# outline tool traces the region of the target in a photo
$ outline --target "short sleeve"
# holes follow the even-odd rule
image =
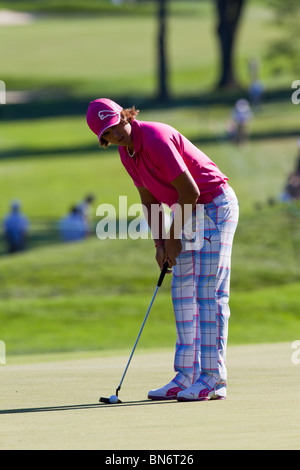
[[[161,132],[160,135],[155,135],[152,141],[152,144],[150,148],[150,158],[156,166],[158,166],[165,176],[167,182],[171,182],[175,179],[187,169],[187,167],[182,157],[182,143],[179,134],[171,128],[167,128],[167,131]]]

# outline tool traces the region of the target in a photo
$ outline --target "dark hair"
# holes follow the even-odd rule
[[[134,107],[123,109],[122,110],[120,114],[121,114],[121,118],[120,123],[132,123],[132,122],[138,114],[140,110],[136,110],[135,106],[132,106]],[[100,140],[100,147],[106,148],[110,145],[105,139],[101,137]]]

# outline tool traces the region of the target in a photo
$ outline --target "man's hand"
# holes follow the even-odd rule
[[[163,264],[167,261],[169,265],[170,269],[171,268],[176,265],[176,259],[179,255],[180,254],[182,249],[182,245],[180,239],[167,239],[166,241],[165,239],[164,250],[164,255]]]
[[[165,262],[165,251],[164,244],[161,244],[156,247],[156,260],[160,269],[161,270],[162,270]],[[168,269],[166,274],[170,274],[172,271],[172,269]]]

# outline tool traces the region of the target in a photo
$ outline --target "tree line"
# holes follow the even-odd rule
[[[235,62],[235,53],[238,31],[242,17],[246,8],[247,0],[211,0],[213,4],[216,21],[215,33],[218,41],[219,49],[219,74],[216,85],[216,89],[237,89],[240,87],[236,71]],[[289,68],[296,73],[300,71],[300,53],[298,49],[300,34],[300,4],[299,0],[267,0],[266,4],[273,11],[274,21],[282,30],[282,35],[269,46],[266,53],[266,59],[273,63],[274,72],[279,73],[282,68]],[[158,97],[162,100],[169,100],[169,73],[167,47],[167,23],[170,0],[156,0],[158,4],[157,7],[158,29],[158,42],[157,46],[158,54]]]

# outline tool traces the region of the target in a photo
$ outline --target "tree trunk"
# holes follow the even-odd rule
[[[158,98],[163,101],[167,101],[169,97],[168,82],[168,68],[167,61],[166,38],[166,32],[167,10],[167,0],[158,0]]]
[[[221,66],[220,77],[217,84],[217,89],[226,88],[230,88],[234,89],[239,87],[235,72],[233,56],[234,56],[234,48],[237,29],[241,15],[244,6],[245,0],[216,0],[217,14],[218,19],[217,32],[220,48],[220,64]]]

